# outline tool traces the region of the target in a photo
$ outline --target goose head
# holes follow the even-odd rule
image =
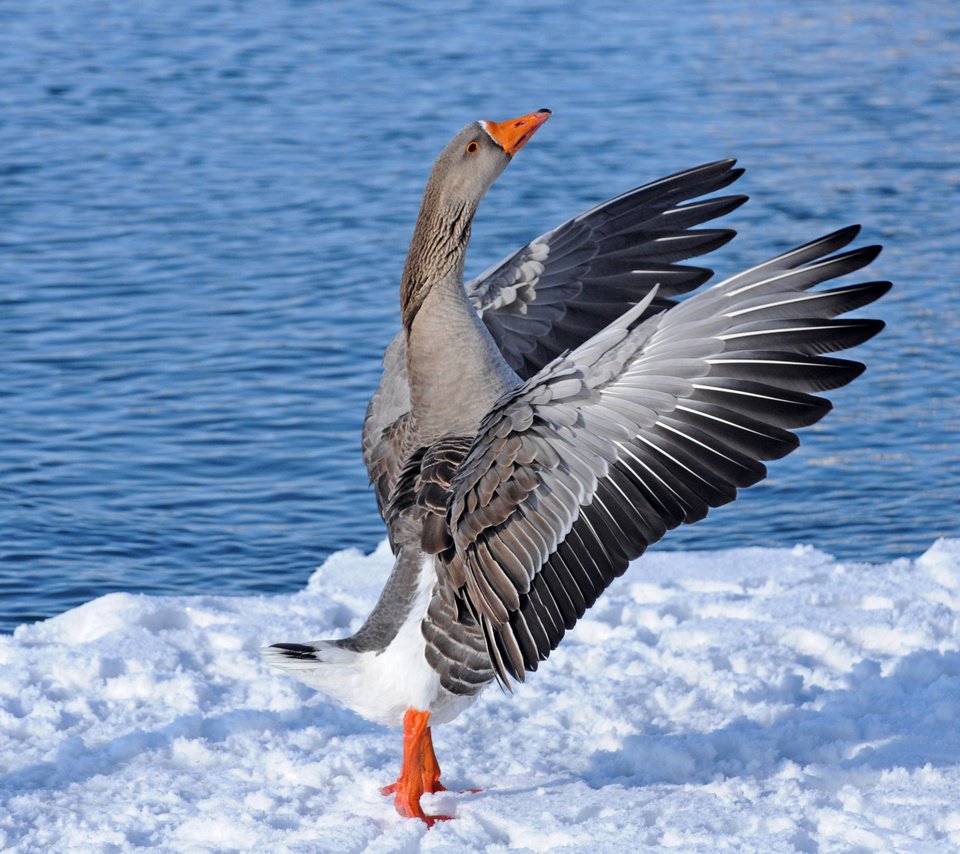
[[[428,183],[427,194],[434,195],[438,206],[448,211],[460,211],[472,215],[482,197],[514,156],[552,114],[549,109],[541,109],[533,113],[500,122],[485,120],[472,122],[457,134],[445,148],[435,163]]]
[[[401,280],[401,314],[404,327],[409,330],[428,292],[439,282],[451,282],[462,288],[463,263],[473,218],[482,197],[514,156],[552,113],[546,108],[502,123],[483,120],[471,123],[457,134],[437,158],[428,181]]]

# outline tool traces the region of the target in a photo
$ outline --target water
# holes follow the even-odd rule
[[[296,589],[329,552],[349,546],[370,549],[384,536],[359,455],[359,428],[383,346],[397,326],[397,277],[429,164],[451,135],[473,118],[502,119],[548,105],[556,114],[500,180],[480,210],[469,267],[476,270],[597,200],[671,171],[723,156],[738,156],[749,171],[736,188],[754,200],[728,219],[742,234],[712,260],[725,273],[853,220],[865,223],[865,239],[888,246],[869,276],[895,280],[897,288],[874,310],[890,328],[855,354],[871,366],[865,377],[835,395],[836,412],[806,434],[800,452],[772,466],[772,478],[697,526],[670,534],[661,549],[812,543],[841,557],[881,560],[920,553],[938,535],[960,535],[960,348],[956,211],[960,184],[960,15],[953,4],[848,3],[644,4],[642,13],[614,0],[581,6],[471,2],[391,5],[281,0],[270,4],[184,0],[174,4],[38,0],[0,9],[0,628],[47,616],[112,590],[246,593]]]

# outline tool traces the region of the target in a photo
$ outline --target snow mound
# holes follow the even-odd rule
[[[397,775],[400,735],[367,723],[261,663],[257,649],[265,643],[340,636],[356,629],[375,600],[392,562],[385,543],[373,555],[335,554],[296,595],[248,598],[109,595],[0,639],[0,848],[12,851],[114,852],[153,847],[171,852],[272,851],[694,851],[936,851],[960,846],[960,540],[940,540],[922,558],[885,564],[843,563],[811,548],[738,550],[716,553],[650,553],[618,580],[536,675],[509,697],[494,688],[455,722],[434,732],[446,783],[453,788],[484,787],[481,793],[426,796],[425,808],[458,817],[433,828],[399,818],[377,789]]]

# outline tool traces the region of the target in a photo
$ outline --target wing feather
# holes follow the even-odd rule
[[[557,355],[582,343],[584,339],[610,323],[656,286],[660,285],[660,302],[651,310],[660,310],[672,304],[670,298],[695,289],[712,274],[708,269],[679,266],[676,262],[711,252],[734,237],[730,229],[691,229],[738,208],[747,198],[739,195],[689,202],[694,198],[723,189],[743,174],[730,159],[686,170],[635,189],[607,201],[552,230],[506,258],[465,286],[507,362],[525,379],[533,375]]]
[[[733,230],[695,228],[732,211],[748,200],[742,195],[695,199],[728,186],[743,173],[729,159],[686,170],[627,192],[593,208],[531,242],[466,285],[467,291],[508,363],[524,378],[530,377],[563,352],[576,347],[624,313],[658,285],[659,295],[649,314],[674,304],[671,298],[691,291],[713,275],[710,269],[680,265],[678,261],[708,253],[733,238]],[[363,430],[363,456],[382,514],[408,451],[407,414],[410,404],[403,335],[399,332],[385,352],[382,377],[368,407]]]
[[[504,683],[536,668],[615,577],[652,543],[683,522],[696,521],[766,475],[764,461],[782,457],[798,445],[793,430],[816,422],[830,409],[830,402],[811,393],[841,387],[861,373],[861,364],[822,355],[862,343],[882,328],[880,321],[836,317],[880,298],[891,285],[883,281],[811,291],[810,287],[860,269],[876,257],[876,246],[840,252],[858,232],[854,226],[801,246],[723,282],[669,310],[650,315],[656,293],[522,384],[487,416],[451,483],[448,520],[453,545],[446,558],[464,579],[454,589],[480,617],[495,672]],[[619,218],[622,204],[615,199],[606,210]]]

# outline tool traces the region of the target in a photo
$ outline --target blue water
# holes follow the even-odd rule
[[[938,535],[960,535],[960,228],[960,13],[952,2],[905,5],[891,2],[626,4],[617,0],[586,4],[457,2],[405,3],[179,0],[173,3],[35,0],[0,7],[0,630],[52,614],[110,590],[244,593],[296,589],[334,549],[372,547],[384,536],[359,456],[359,428],[383,346],[397,326],[397,278],[430,162],[452,134],[474,118],[503,119],[547,105],[556,114],[498,182],[479,212],[469,267],[474,271],[600,199],[679,168],[733,155],[749,170],[736,188],[754,199],[729,219],[741,235],[712,259],[719,272],[729,272],[850,221],[865,223],[865,240],[888,246],[868,276],[895,280],[897,288],[875,309],[890,328],[855,354],[871,366],[864,378],[835,394],[836,412],[805,435],[800,452],[772,466],[770,479],[695,527],[671,534],[661,549],[812,543],[841,557],[879,560],[920,553]]]

